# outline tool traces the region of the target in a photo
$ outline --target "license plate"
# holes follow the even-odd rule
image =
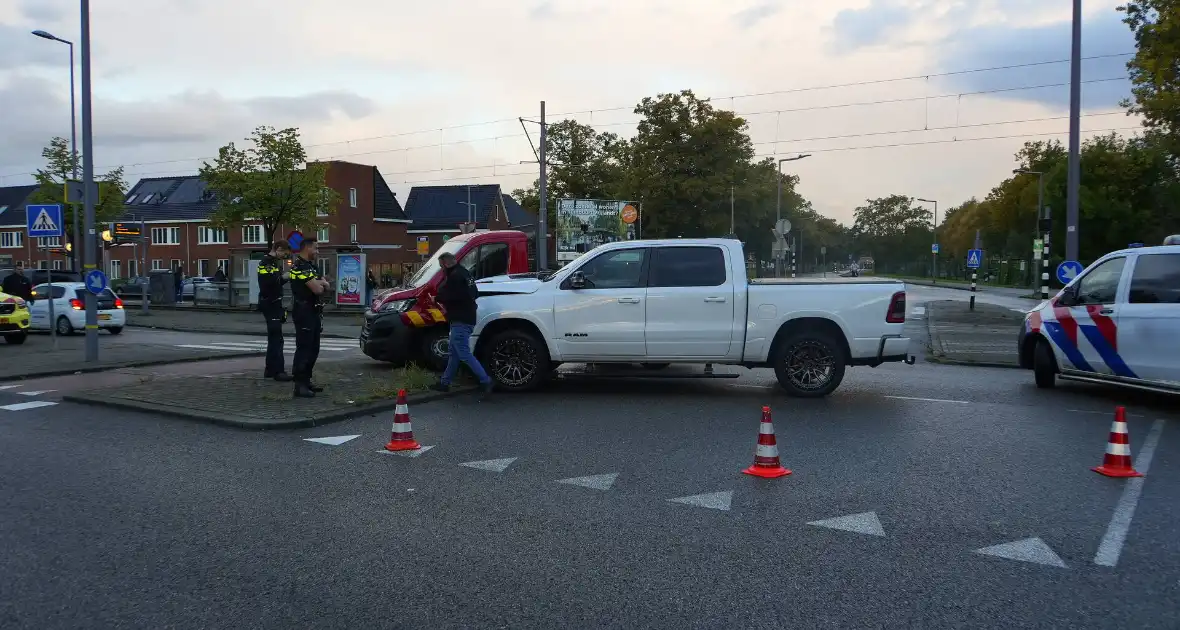
[[[6,318],[0,318],[0,324],[6,324],[10,323],[8,318],[4,317]]]
[[[101,321],[107,321],[111,319],[111,316],[108,314],[99,314],[97,318]]]

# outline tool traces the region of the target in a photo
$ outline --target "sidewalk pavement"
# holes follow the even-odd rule
[[[125,344],[104,344],[100,336],[99,361],[89,363],[85,361],[84,346],[85,336],[58,337],[58,349],[54,349],[49,335],[30,335],[24,344],[0,349],[8,358],[0,363],[0,381],[109,370],[121,368],[218,359],[258,355],[258,351],[229,352],[218,350]]]
[[[143,382],[122,387],[71,392],[62,398],[66,401],[198,420],[226,426],[258,430],[309,427],[394,409],[399,389],[406,389],[411,405],[474,391],[472,386],[455,387],[450,393],[431,392],[427,387],[437,379],[437,375],[415,367],[395,368],[365,359],[350,359],[317,365],[315,379],[325,390],[312,399],[295,399],[292,395],[293,385],[262,378],[252,373],[236,373],[206,376],[198,386],[171,386],[168,382],[182,377],[150,378]]]
[[[176,312],[243,313],[257,312],[256,305],[232,306],[221,304],[197,304],[188,301],[174,304],[150,304],[150,311]],[[340,317],[363,316],[365,308],[357,306],[340,306],[333,304],[326,304],[323,311],[325,316]],[[141,300],[135,297],[122,297],[128,310],[140,310]],[[290,298],[284,298],[284,303],[289,306]]]
[[[264,318],[258,311],[246,311],[242,312],[170,309],[158,309],[154,307],[146,314],[134,308],[127,309],[127,321],[129,326],[153,328],[189,332],[262,336],[266,335]],[[353,314],[347,316],[341,315],[324,319],[324,337],[355,339],[358,338],[363,324],[363,315]],[[292,320],[288,318],[287,326],[293,326]]]
[[[930,344],[928,360],[938,363],[998,367],[1018,367],[1017,336],[1025,315],[1005,307],[977,302],[973,312],[966,301],[936,301],[927,303],[925,316],[929,334]]]

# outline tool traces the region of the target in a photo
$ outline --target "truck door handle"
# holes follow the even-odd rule
[[[640,299],[636,297],[621,297],[617,299],[617,303],[630,304],[638,304],[640,301]]]
[[[708,303],[724,303],[727,301],[725,297],[707,297],[703,300]]]

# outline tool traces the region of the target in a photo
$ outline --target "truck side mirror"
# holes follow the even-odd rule
[[[570,277],[570,286],[574,289],[584,289],[586,285],[585,275],[580,271],[574,271]]]

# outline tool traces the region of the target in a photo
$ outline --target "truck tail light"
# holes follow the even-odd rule
[[[905,323],[906,305],[906,295],[904,291],[900,291],[893,294],[887,314],[886,319],[886,323]]]

